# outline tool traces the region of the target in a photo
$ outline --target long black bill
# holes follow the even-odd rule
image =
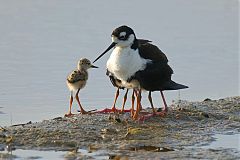
[[[116,44],[114,41],[104,52],[93,61],[93,63],[97,61],[99,59],[107,52],[115,46]]]

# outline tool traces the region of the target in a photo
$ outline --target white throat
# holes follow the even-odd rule
[[[135,50],[130,48],[130,46],[128,47],[124,47],[118,46],[116,47],[115,47],[110,57],[107,62],[107,69],[117,78],[121,80],[126,82],[129,78],[133,76],[136,72],[140,70],[144,70],[146,68],[146,64],[150,61],[140,57],[139,52],[138,54],[138,49]]]

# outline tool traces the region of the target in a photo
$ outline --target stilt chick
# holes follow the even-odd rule
[[[80,89],[84,88],[87,82],[88,78],[88,71],[86,71],[90,68],[99,68],[95,66],[91,64],[91,63],[88,59],[84,58],[83,58],[79,60],[78,63],[77,69],[73,71],[68,75],[67,80],[66,82],[69,89],[71,93],[70,95],[70,99],[69,110],[67,114],[64,115],[67,117],[73,115],[71,111],[73,99],[73,95],[75,91],[76,92],[75,97],[77,101],[80,108],[81,115],[82,114],[87,114],[88,112],[84,110],[80,102],[78,94],[79,94]]]

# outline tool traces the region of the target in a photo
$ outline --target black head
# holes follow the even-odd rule
[[[113,36],[118,38],[120,40],[124,41],[128,39],[130,35],[134,35],[135,37],[135,34],[133,30],[129,27],[125,25],[124,25],[122,26],[121,26],[117,28],[114,30],[113,31],[111,35],[113,38]]]
[[[138,45],[138,44],[134,31],[129,27],[125,25],[119,27],[115,29],[114,29],[111,35],[112,39],[112,44],[97,58],[93,61],[93,63],[97,61],[100,58],[107,52],[112,48],[116,46],[123,47],[129,47],[129,46],[133,49],[137,49]]]

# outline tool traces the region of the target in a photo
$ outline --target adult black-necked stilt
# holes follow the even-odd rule
[[[133,118],[138,119],[141,103],[141,90],[145,90],[149,91],[149,100],[153,108],[153,106],[151,95],[151,91],[160,91],[164,104],[163,112],[167,112],[167,105],[162,91],[167,90],[176,90],[180,89],[189,88],[187,86],[177,83],[171,80],[171,78],[173,71],[168,64],[168,60],[165,54],[156,46],[148,42],[144,44],[140,45],[138,40],[135,35],[134,31],[129,27],[124,25],[117,28],[112,32],[112,43],[100,56],[96,58],[95,62],[100,58],[107,52],[114,47],[111,55],[107,62],[107,70],[115,77],[120,80],[122,85],[126,88],[132,88],[138,92],[137,97],[137,108],[135,114]]]

